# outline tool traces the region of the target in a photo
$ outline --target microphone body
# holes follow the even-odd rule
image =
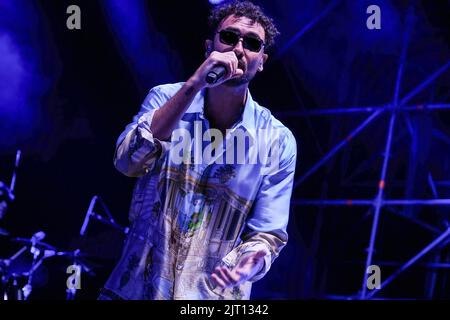
[[[208,73],[206,77],[206,82],[209,84],[214,84],[222,78],[226,73],[227,72],[225,67],[221,65],[218,65],[214,67]]]

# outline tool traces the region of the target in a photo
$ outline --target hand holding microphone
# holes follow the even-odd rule
[[[227,71],[225,67],[222,65],[218,65],[214,67],[213,67],[206,77],[206,82],[209,84],[214,84],[221,79],[225,75]]]
[[[213,87],[219,85],[225,81],[243,75],[244,71],[240,69],[238,59],[234,51],[220,52],[214,51],[207,54],[207,58],[197,70],[191,79],[201,87]]]

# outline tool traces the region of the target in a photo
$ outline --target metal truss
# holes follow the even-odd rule
[[[402,273],[409,268],[434,249],[442,248],[450,243],[450,225],[446,222],[446,228],[432,226],[413,217],[406,218],[432,232],[435,237],[432,241],[395,271],[382,283],[380,288],[367,292],[367,283],[368,275],[366,271],[369,266],[373,264],[373,257],[377,235],[379,231],[379,219],[383,208],[397,214],[396,206],[408,207],[417,206],[450,206],[450,198],[439,198],[436,186],[450,186],[450,181],[434,181],[430,173],[428,176],[428,183],[434,197],[433,199],[388,199],[385,188],[387,184],[387,174],[390,163],[394,145],[393,136],[398,123],[399,114],[407,114],[411,112],[432,112],[438,110],[450,110],[450,104],[440,103],[412,105],[407,105],[411,100],[430,85],[441,75],[450,68],[450,59],[402,98],[400,98],[400,91],[409,42],[413,23],[409,11],[405,29],[395,85],[393,100],[385,105],[361,107],[346,107],[308,111],[280,112],[276,115],[283,118],[288,117],[322,117],[340,115],[370,114],[370,115],[355,128],[343,139],[333,147],[318,161],[294,182],[294,189],[302,184],[337,154],[345,148],[372,123],[382,115],[387,115],[389,120],[384,149],[382,165],[379,174],[379,180],[372,183],[377,183],[377,191],[373,198],[369,199],[292,199],[292,206],[315,206],[321,208],[328,206],[340,206],[344,207],[365,206],[371,209],[373,213],[373,218],[361,290],[357,295],[350,297],[338,297],[342,299],[354,298],[361,299],[371,299],[398,277]],[[437,138],[450,146],[450,137],[437,129],[433,129],[433,138]],[[422,264],[434,268],[450,268],[450,264],[436,261],[434,263]],[[373,158],[365,160],[358,170],[364,170],[373,162]],[[413,129],[407,117],[406,124],[411,134]],[[326,8],[320,18],[334,7],[334,5]],[[431,288],[427,294],[431,297],[433,288]],[[339,296],[328,295],[327,297],[335,298]],[[290,45],[299,38],[295,37]],[[313,23],[306,26],[311,29]],[[391,262],[392,266],[400,263]],[[301,29],[300,34],[307,32]],[[434,282],[437,277],[434,273]],[[289,48],[285,47],[283,52]]]

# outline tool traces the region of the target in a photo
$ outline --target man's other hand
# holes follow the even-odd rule
[[[264,265],[264,257],[266,254],[266,252],[262,250],[259,251],[246,253],[242,255],[239,261],[234,268],[230,270],[230,269],[225,266],[217,266],[211,276],[213,283],[223,289],[239,285],[255,276],[262,268]]]

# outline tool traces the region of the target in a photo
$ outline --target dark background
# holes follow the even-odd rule
[[[82,249],[96,276],[83,274],[79,299],[93,299],[109,274],[120,251],[121,233],[92,220],[83,240],[78,235],[92,196],[100,195],[119,225],[125,226],[134,181],[116,172],[112,162],[116,139],[135,114],[149,89],[161,83],[185,81],[204,60],[204,41],[207,36],[208,1],[105,1],[82,1],[21,0],[3,2],[0,7],[0,179],[8,185],[13,171],[16,149],[23,151],[17,177],[16,196],[0,226],[11,233],[10,237],[0,237],[0,257],[9,257],[22,246],[11,238],[28,237],[42,229],[46,234],[45,241],[61,250]],[[393,102],[403,43],[407,43],[406,58],[403,65],[400,92],[401,99],[441,67],[445,69],[406,105],[414,107],[442,103],[447,109],[399,112],[394,130],[384,198],[389,199],[434,199],[430,175],[435,183],[438,198],[450,198],[449,71],[450,1],[258,1],[278,24],[281,34],[264,70],[251,84],[252,96],[262,105],[267,107],[294,132],[298,143],[297,177],[302,176],[329,151],[371,114],[365,113],[307,116],[302,112],[372,106],[383,107]],[[374,210],[369,207],[299,205],[301,199],[374,199],[380,176],[391,112],[387,110],[322,167],[294,189],[289,229],[290,241],[266,277],[254,285],[253,298],[282,299],[324,298],[337,299],[356,298],[361,287]],[[381,266],[383,280],[448,228],[449,215],[447,206],[400,206],[382,209],[375,247],[374,263]],[[445,240],[441,246],[427,255],[379,293],[378,298],[449,299],[449,249]],[[64,299],[69,259],[52,256],[36,273],[34,290],[29,299]],[[66,8],[74,3],[82,9],[82,30],[68,30]],[[381,7],[382,30],[368,30],[366,8],[373,3]],[[27,268],[29,257],[17,262],[14,268]],[[424,265],[431,262],[441,263],[440,268]]]

